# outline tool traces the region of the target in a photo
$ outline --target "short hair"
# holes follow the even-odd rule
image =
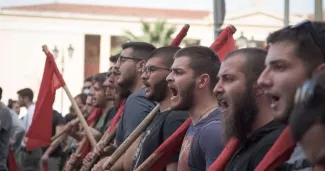
[[[7,107],[11,109],[12,109],[14,104],[18,102],[17,101],[10,99],[9,98]]]
[[[29,88],[25,88],[20,90],[16,93],[23,98],[27,97],[30,101],[33,101],[33,95],[34,97],[33,91]]]
[[[92,76],[88,77],[87,77],[84,82],[93,82],[94,77]]]
[[[195,75],[197,76],[206,73],[210,76],[210,89],[213,89],[217,82],[217,77],[216,77],[219,71],[220,67],[220,61],[218,55],[211,49],[207,47],[203,46],[190,46],[181,49],[177,51],[174,57],[176,60],[176,58],[185,56],[190,58],[190,60],[189,67],[194,70]]]
[[[319,65],[324,62],[325,54],[322,54],[320,47],[319,48],[313,39],[311,35],[310,31],[309,31],[302,27],[298,27],[293,29],[289,27],[288,27],[281,29],[270,34],[267,39],[267,44],[271,45],[276,43],[287,42],[292,43],[294,46],[294,50],[293,55],[296,56],[303,61],[309,75],[318,65]],[[313,27],[319,38],[320,39],[325,39],[325,23],[321,22],[311,22]]]
[[[86,103],[87,95],[83,93],[79,94],[74,98],[80,98],[81,102],[81,103],[85,105]]]
[[[148,60],[155,57],[162,58],[165,66],[169,68],[172,66],[174,60],[174,56],[177,51],[181,49],[180,47],[174,46],[164,46],[166,47],[162,47],[158,48],[150,53],[148,56]]]
[[[121,53],[118,53],[118,54],[110,56],[109,60],[111,61],[109,62],[116,63]]]
[[[94,78],[94,82],[96,82],[100,83],[101,86],[103,86],[103,84],[105,81],[107,76],[107,72],[103,72],[105,73],[100,73],[95,76]]]
[[[308,101],[303,104],[299,104],[295,106],[295,107],[290,115],[289,121],[289,125],[291,128],[292,136],[295,141],[300,141],[303,136],[313,125],[317,124],[321,124],[325,126],[325,72],[320,72],[322,73],[317,74],[315,78],[312,79],[316,81],[316,84],[313,97]]]
[[[132,57],[143,60],[147,60],[148,55],[154,50],[157,48],[151,44],[143,42],[127,42],[122,44],[122,49],[124,50],[128,48],[131,48],[133,50],[132,55]]]
[[[263,49],[259,48],[241,48],[243,49],[234,50],[230,52],[225,56],[224,61],[234,56],[239,55],[243,55],[243,56],[246,60],[244,64],[243,71],[244,75],[245,74],[247,81],[247,82],[251,83],[256,82],[259,77],[265,68],[265,60],[267,55],[267,51]]]
[[[1,87],[0,88],[0,101],[2,98],[2,91],[3,91]]]

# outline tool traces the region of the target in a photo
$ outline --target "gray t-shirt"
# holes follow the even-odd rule
[[[24,126],[22,122],[18,117],[17,113],[10,109],[9,108],[12,119],[12,126],[10,142],[11,149],[14,151],[19,148],[22,140],[25,134],[25,131]]]
[[[8,170],[7,165],[7,160],[9,148],[9,142],[11,134],[12,124],[12,120],[10,112],[6,106],[1,102],[0,103],[0,171],[6,171]]]
[[[121,119],[117,128],[116,139],[117,146],[121,145],[123,142],[133,131],[143,120],[151,111],[155,106],[156,104],[153,102],[145,98],[145,89],[143,88],[133,93],[127,98],[124,110]]]

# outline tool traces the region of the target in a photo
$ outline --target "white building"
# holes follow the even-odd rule
[[[119,7],[92,5],[88,5],[66,4],[58,3],[56,4],[48,4],[28,6],[22,6],[6,8],[0,10],[0,52],[1,56],[0,75],[1,81],[0,85],[3,89],[3,101],[6,102],[10,98],[17,99],[16,93],[20,88],[30,87],[35,93],[35,100],[36,100],[41,80],[44,67],[45,56],[41,49],[42,44],[47,44],[50,49],[57,47],[59,52],[57,62],[58,68],[62,67],[61,60],[64,55],[64,78],[73,95],[80,93],[84,78],[95,73],[107,71],[110,65],[109,58],[112,53],[112,49],[119,45],[117,37],[124,35],[124,30],[129,30],[138,35],[142,34],[140,21],[155,21],[158,19],[165,19],[169,24],[173,24],[180,30],[184,24],[190,24],[191,27],[186,37],[189,38],[199,40],[201,45],[209,46],[214,41],[213,30],[213,15],[208,11],[175,10],[126,7]],[[263,46],[263,42],[269,33],[283,27],[283,15],[269,13],[256,7],[249,10],[227,14],[223,27],[232,24],[237,28],[237,32],[233,37],[237,39],[242,31],[249,40],[252,37]],[[70,103],[64,94],[63,107],[64,111],[63,114],[67,114]],[[57,92],[56,101],[53,107],[60,111],[60,92]],[[291,24],[302,20],[303,18],[295,16],[290,17]],[[73,53],[70,59],[68,49],[70,45],[73,47]]]

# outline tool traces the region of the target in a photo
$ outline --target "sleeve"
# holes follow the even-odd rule
[[[185,121],[189,116],[188,113],[180,111],[173,111],[167,116],[165,122],[164,121],[163,132],[163,139],[164,141],[170,137]],[[179,148],[178,150],[174,156],[172,157],[170,162],[174,162],[178,161],[180,150]]]
[[[215,121],[211,122],[203,128],[202,129],[199,138],[199,145],[205,159],[206,167],[207,170],[210,166],[216,159],[222,151],[224,147],[223,141],[222,138],[222,125],[220,121]]]
[[[20,145],[23,138],[25,134],[25,130],[22,122],[18,117],[16,113],[12,111],[9,112],[11,112],[12,122],[12,126],[13,128],[10,143],[11,147],[13,150],[17,149]]]
[[[144,97],[140,96],[135,96],[137,97],[132,98],[129,103],[125,108],[124,117],[128,117],[124,120],[122,121],[127,121],[127,124],[123,123],[124,131],[124,141],[133,131],[144,119],[151,111],[155,106],[154,107],[154,103],[148,100]]]
[[[4,108],[1,108],[0,106],[0,131],[4,130],[6,131],[10,131],[12,124],[12,120],[11,115],[8,109]]]

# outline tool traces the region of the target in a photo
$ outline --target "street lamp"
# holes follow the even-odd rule
[[[255,41],[253,36],[252,36],[250,41],[249,39],[248,46],[249,47],[257,47],[257,45],[256,41]]]
[[[64,52],[64,48],[62,48],[61,63],[61,73],[63,77],[64,75],[64,69],[65,61]],[[71,44],[70,44],[68,48],[67,49],[69,58],[71,59],[74,51],[74,49]],[[57,47],[58,46],[54,46],[54,49],[52,50],[53,52],[53,56],[54,54],[55,59],[58,59],[59,55],[59,51]],[[63,90],[61,90],[61,114],[63,114]]]
[[[243,32],[241,32],[241,36],[236,40],[236,45],[238,49],[243,48],[247,48],[248,46],[248,41],[246,37],[244,37]]]

